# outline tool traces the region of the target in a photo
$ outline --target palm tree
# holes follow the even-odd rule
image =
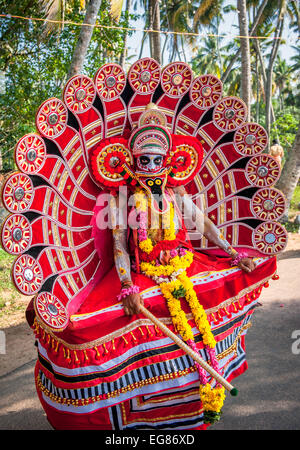
[[[292,70],[296,72],[300,73],[300,47],[296,46],[292,46],[292,47],[295,52],[295,54],[291,57],[291,61],[293,61]]]
[[[288,65],[287,62],[278,55],[277,59],[274,66],[274,80],[276,88],[278,91],[278,96],[280,111],[284,110],[284,104],[285,96],[290,92],[291,88],[291,84],[293,80],[293,67]]]
[[[267,6],[268,2],[268,0],[263,0],[263,1],[257,10],[253,8],[255,13],[253,19],[253,21],[250,27],[249,32],[249,36],[253,36],[256,31],[258,25],[261,21],[264,16],[264,11]],[[223,74],[221,79],[223,83],[224,82],[225,82],[232,68],[236,62],[240,55],[241,49],[241,47],[239,47],[232,58],[231,58],[229,63],[227,66],[226,70]],[[255,3],[255,7],[257,2],[258,1],[254,0],[249,1],[251,2],[247,1],[247,5],[250,9],[252,3]],[[232,6],[231,9],[235,9]]]
[[[70,78],[76,74],[82,72],[83,66],[90,43],[96,22],[98,13],[100,9],[102,0],[90,0],[87,6],[85,4],[85,0],[80,0],[80,6],[82,10],[86,7],[85,16],[75,48],[73,53],[71,62],[67,77]],[[66,8],[75,2],[72,0],[54,0],[40,0],[41,6],[44,12],[46,19],[50,20],[57,19],[63,22]],[[51,25],[49,21],[45,31],[51,31],[55,25]],[[49,30],[49,26],[53,27]]]
[[[85,16],[76,45],[74,50],[72,59],[67,78],[70,78],[76,74],[81,72],[83,68],[84,62],[93,33],[94,27],[96,23],[97,17],[101,4],[102,0],[90,0],[87,7]]]
[[[119,61],[121,66],[124,67],[128,49],[127,47],[128,35],[128,30],[125,30],[124,35],[124,47],[122,52],[120,56],[120,61]],[[125,15],[128,24],[129,18],[129,16],[132,4],[132,0],[126,0]]]
[[[280,190],[282,191],[285,196],[287,200],[287,207],[286,211],[285,216],[282,220],[288,220],[288,211],[291,200],[295,189],[298,183],[300,176],[300,123],[293,146],[288,153],[287,159],[284,165],[279,181],[276,186]]]
[[[144,45],[148,37],[149,39],[149,43],[150,53],[151,57],[160,63],[161,61],[161,39],[160,35],[161,23],[161,16],[160,0],[136,0],[133,5],[133,8],[136,9],[139,4],[144,10],[145,24],[144,28],[149,31],[144,31],[140,49],[139,58],[142,57]],[[152,32],[148,30],[154,30]]]
[[[196,46],[197,38],[194,34],[199,32],[203,26],[210,26],[213,20],[220,15],[222,5],[225,0],[200,0],[199,4],[190,0],[164,0],[161,10],[161,28],[175,33],[165,37],[164,49],[169,43],[170,55],[170,60],[173,61],[176,57],[186,59],[185,48],[187,44],[193,52]],[[180,36],[180,33],[191,33],[191,36]]]
[[[209,36],[204,38],[202,46],[198,48],[197,54],[192,60],[192,68],[196,74],[201,74],[210,73],[215,75],[220,78],[222,71],[222,67],[224,55],[222,52],[223,48],[218,45],[217,38],[214,36]]]
[[[189,20],[190,14],[191,3],[185,2],[181,0],[166,0],[161,10],[161,23],[162,29],[174,32],[174,34],[166,35],[163,52],[168,43],[170,52],[169,61],[173,61],[177,54],[178,59],[181,59],[181,53],[182,41],[177,33],[191,32],[192,30]],[[192,41],[189,39],[185,39],[185,43],[189,44]]]
[[[266,83],[265,87],[266,97],[266,102],[265,111],[266,121],[265,125],[268,135],[270,135],[272,119],[271,121],[272,90],[273,78],[273,69],[274,65],[278,52],[283,31],[285,16],[285,0],[283,0],[281,3],[280,9],[274,33],[274,39],[270,54],[266,71]]]
[[[288,220],[288,211],[291,200],[295,189],[299,181],[300,175],[300,122],[293,147],[289,150],[286,162],[285,162],[277,187],[285,194],[287,201],[287,207],[285,216],[282,220]],[[291,7],[295,17],[297,18],[295,22],[300,36],[300,20],[299,9],[295,1],[291,1]]]
[[[50,33],[57,28],[60,32],[63,28],[63,23],[65,15],[66,5],[66,0],[40,0],[40,7],[41,11],[45,14],[46,19],[50,21],[45,23],[44,33],[45,35]],[[59,23],[55,23],[51,20],[61,22]]]
[[[250,53],[249,34],[247,14],[246,0],[237,0],[238,15],[239,21],[240,42],[241,54],[241,97],[244,101],[247,107],[247,116],[248,122],[250,119],[251,90],[251,74]]]
[[[274,66],[279,50],[283,32],[284,24],[288,16],[293,24],[294,22],[296,11],[295,6],[295,2],[287,2],[287,0],[276,0],[278,1],[268,2],[261,20],[257,29],[258,34],[266,25],[270,24],[272,27],[272,32],[270,48],[270,52],[267,58],[267,64],[264,68],[265,74],[264,76],[265,80],[265,127],[268,134],[270,135],[271,125],[274,120],[274,113],[272,113],[272,96],[274,83],[273,76]],[[255,45],[259,55],[260,53],[260,43],[256,41]],[[260,54],[259,56],[263,66],[264,64],[262,55]]]
[[[148,0],[149,8],[149,17],[150,23],[149,21],[150,29],[154,29],[154,32],[150,32],[150,47],[151,57],[155,59],[160,65],[161,60],[160,27],[160,11],[159,0]]]

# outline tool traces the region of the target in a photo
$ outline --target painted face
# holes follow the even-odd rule
[[[163,165],[163,156],[158,154],[145,154],[138,156],[136,161],[137,165],[138,171],[144,173],[156,173],[160,171],[162,169]]]

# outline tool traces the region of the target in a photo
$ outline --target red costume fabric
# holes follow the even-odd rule
[[[280,175],[280,166],[272,156],[263,153],[268,143],[267,133],[259,124],[247,123],[247,108],[243,101],[235,97],[223,96],[221,81],[212,75],[195,76],[187,63],[173,62],[163,68],[152,58],[143,58],[132,64],[127,74],[119,65],[111,63],[101,66],[93,78],[79,74],[67,81],[61,99],[51,98],[42,103],[36,114],[36,132],[23,136],[15,147],[15,159],[18,170],[7,179],[2,191],[3,204],[9,212],[1,231],[2,248],[16,257],[12,270],[12,278],[18,291],[32,298],[25,314],[37,340],[36,389],[51,426],[57,429],[151,430],[170,429],[205,429],[207,425],[199,392],[199,374],[193,360],[144,315],[127,316],[117,299],[121,285],[114,261],[112,232],[97,225],[97,213],[103,209],[100,198],[106,189],[115,195],[118,188],[126,186],[131,193],[139,186],[150,196],[156,192],[163,194],[169,189],[184,186],[194,201],[202,199],[204,213],[233,251],[245,250],[256,259],[257,268],[250,274],[230,265],[231,261],[219,247],[196,230],[189,230],[194,258],[187,271],[200,305],[204,307],[216,345],[215,349],[221,375],[229,381],[246,370],[245,337],[261,291],[271,278],[276,279],[276,255],[286,247],[287,232],[277,220],[285,213],[285,198],[274,186]],[[146,307],[172,331],[176,333],[165,298],[156,282],[141,273],[132,272],[132,281],[139,286]],[[193,332],[196,347],[203,359],[212,363],[186,300],[181,297],[180,302]],[[136,159],[148,152],[162,156],[161,166],[147,176],[137,169]],[[179,230],[176,245],[188,246],[184,228]],[[153,254],[139,254],[145,259],[159,256],[159,244]],[[216,381],[208,375],[208,383],[215,387]]]
[[[205,429],[199,392],[198,374],[192,360],[144,316],[124,316],[122,305],[115,300],[120,290],[120,282],[116,271],[113,267],[89,295],[73,318],[73,325],[61,333],[46,333],[36,324],[35,329],[39,344],[39,359],[36,366],[36,380],[39,396],[51,424],[57,429],[84,429],[93,428],[109,430],[140,429]],[[222,258],[195,252],[195,261],[187,272],[193,281],[199,299],[206,310],[217,345],[216,352],[222,375],[229,381],[244,372],[247,367],[244,337],[251,323],[251,317],[262,289],[276,272],[276,258],[256,258],[257,270],[248,275],[235,267],[230,267],[230,258]],[[141,288],[146,307],[169,327],[171,331],[175,331],[171,321],[165,300],[154,281],[141,274],[133,274],[133,281]],[[207,359],[200,333],[196,328],[187,303],[182,298],[182,308],[187,314],[195,335],[195,341],[202,358]]]

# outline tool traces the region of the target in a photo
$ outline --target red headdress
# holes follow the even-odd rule
[[[92,152],[91,158],[92,172],[97,183],[115,189],[122,185],[134,185],[139,184],[147,190],[151,191],[154,186],[170,186],[185,185],[193,179],[200,169],[203,156],[203,148],[198,139],[192,136],[172,135],[166,126],[166,116],[154,105],[150,103],[140,118],[137,126],[131,134],[129,140],[121,136],[107,139],[101,142]],[[160,155],[163,159],[160,171],[153,173],[140,170],[136,164],[136,159],[142,155]]]

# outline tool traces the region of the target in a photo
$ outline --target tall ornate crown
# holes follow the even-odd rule
[[[131,136],[129,142],[129,147],[133,156],[145,154],[158,154],[164,156],[168,153],[172,145],[172,141],[171,136],[168,130],[160,126],[154,125],[145,125],[136,130]]]

